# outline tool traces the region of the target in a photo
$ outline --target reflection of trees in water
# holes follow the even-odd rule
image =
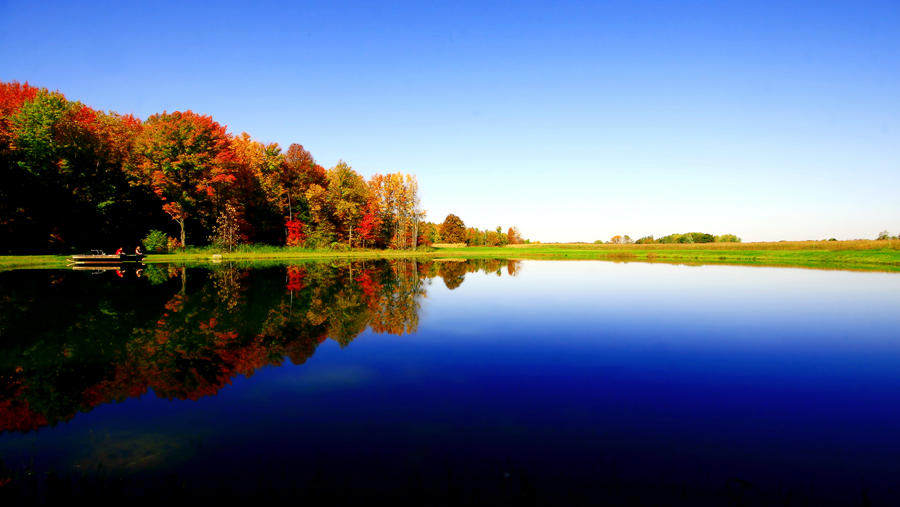
[[[461,285],[465,279],[465,275],[469,270],[466,261],[447,261],[440,263],[438,274],[443,280],[446,287],[451,290],[455,289]]]
[[[450,260],[438,262],[437,273],[443,280],[446,287],[451,290],[455,289],[460,286],[463,282],[467,273],[476,272],[481,271],[486,274],[494,274],[500,277],[505,266],[509,276],[517,276],[520,269],[520,261],[516,260],[496,259],[469,259],[467,260]]]
[[[35,283],[34,274],[6,273],[0,309],[0,348],[0,430],[29,430],[68,419],[99,404],[127,399],[153,390],[158,396],[171,399],[195,399],[214,394],[238,375],[250,376],[261,366],[280,365],[286,356],[295,364],[303,364],[328,337],[346,347],[365,330],[400,335],[417,331],[420,302],[426,291],[425,278],[440,276],[450,289],[459,286],[468,272],[500,273],[504,266],[510,275],[519,272],[517,263],[491,259],[454,262],[401,260],[306,264],[251,271],[231,265],[191,270],[170,266],[149,266],[140,279],[124,281],[110,277],[87,277],[80,273],[55,274],[45,283]]]

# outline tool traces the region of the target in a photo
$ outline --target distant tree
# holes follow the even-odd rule
[[[499,226],[496,228],[497,240],[497,246],[506,246],[508,243],[508,236],[502,232],[502,228],[503,227]]]
[[[629,244],[633,243],[633,240],[628,235],[624,235],[622,241],[625,244]]]
[[[671,234],[658,238],[657,242],[663,244],[683,243],[682,239],[683,235],[679,234]]]
[[[711,234],[696,232],[688,232],[690,233],[678,234],[672,234],[659,238],[657,241],[664,244],[677,243],[689,244],[696,243],[711,243],[715,241],[715,237]]]
[[[439,230],[439,225],[429,222],[426,223],[425,232],[426,243],[430,244],[442,242]]]
[[[710,243],[714,242],[715,238],[712,234],[697,232],[692,232],[684,235],[686,237],[690,237],[691,243]]]
[[[507,235],[509,243],[513,245],[522,243],[522,238],[518,229],[519,228],[513,227],[508,228]]]
[[[715,236],[714,242],[722,242],[741,243],[742,239],[733,234],[724,234]]]
[[[656,243],[656,242],[651,234],[650,236],[646,236],[642,237],[635,241],[636,244],[651,244]]]
[[[885,230],[881,231],[878,235],[877,240],[884,240],[891,239],[891,237],[889,231]]]
[[[610,238],[609,243],[612,244],[621,244],[624,242],[624,238],[619,235],[617,235]]]
[[[461,243],[466,241],[466,229],[462,220],[457,216],[453,214],[448,214],[445,219],[440,228],[440,233],[442,240],[446,243]]]

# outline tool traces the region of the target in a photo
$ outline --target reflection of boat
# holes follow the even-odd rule
[[[72,264],[71,267],[74,270],[92,271],[96,272],[109,271],[129,271],[136,268],[139,270],[146,266],[143,264],[130,264],[126,266],[115,264],[85,263],[87,264]]]
[[[96,253],[89,255],[73,255],[67,260],[71,263],[79,265],[116,265],[128,263],[138,263],[144,258],[144,254],[105,254],[99,251],[93,251]]]

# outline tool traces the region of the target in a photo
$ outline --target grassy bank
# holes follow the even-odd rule
[[[502,247],[473,247],[423,248],[417,251],[373,250],[332,251],[262,246],[249,246],[235,252],[225,253],[208,248],[193,249],[171,254],[150,254],[145,261],[149,263],[203,263],[227,261],[239,262],[347,259],[433,258],[490,258],[627,261],[702,264],[732,264],[888,271],[900,271],[900,241],[894,240],[876,241],[866,240],[829,242],[822,241],[808,242],[676,244],[629,245],[559,244],[539,244]],[[66,266],[65,256],[0,256],[0,270],[31,268],[57,268]]]

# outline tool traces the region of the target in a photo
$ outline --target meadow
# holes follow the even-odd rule
[[[555,243],[510,245],[503,247],[466,247],[462,246],[422,247],[417,250],[377,250],[373,249],[333,250],[318,250],[260,245],[242,245],[230,253],[214,247],[189,248],[182,252],[147,255],[145,263],[199,263],[233,261],[243,262],[346,259],[448,258],[544,259],[549,260],[602,260],[620,262],[657,262],[687,264],[730,264],[805,267],[813,268],[888,271],[900,271],[900,240],[852,240],[848,241],[801,241],[734,243],[678,244],[611,244]],[[0,256],[0,270],[20,269],[57,268],[66,267],[66,256]]]

